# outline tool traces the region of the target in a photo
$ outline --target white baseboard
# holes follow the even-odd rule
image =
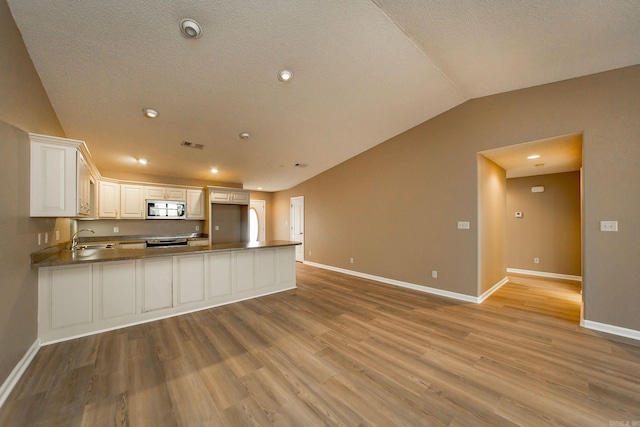
[[[580,276],[570,275],[555,273],[527,270],[511,268],[507,268],[507,273],[512,273],[543,277],[559,279],[567,280],[576,281],[582,282],[582,277]]]
[[[640,331],[635,330],[616,326],[583,319],[581,319],[580,325],[585,328],[601,332],[603,332],[636,340],[640,340]]]
[[[398,286],[432,294],[472,303],[481,303],[480,297],[476,297],[472,296],[429,287],[387,278],[364,273],[326,265],[303,260],[303,263],[312,266],[345,274],[363,278],[380,282],[387,284]]]
[[[40,349],[40,344],[39,340],[36,340],[24,355],[9,375],[0,388],[0,408],[4,404],[9,395]]]
[[[508,277],[505,277],[502,279],[488,290],[478,297],[478,303],[482,303],[483,302],[490,296],[508,282]]]

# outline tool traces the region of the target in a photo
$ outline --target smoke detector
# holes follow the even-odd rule
[[[197,38],[201,37],[202,33],[202,29],[200,25],[194,20],[189,18],[185,18],[180,23],[180,28],[183,33],[189,38]]]

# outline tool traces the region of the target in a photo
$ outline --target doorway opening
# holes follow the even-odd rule
[[[266,222],[266,204],[264,200],[251,200],[249,210],[249,242],[263,241],[266,240],[265,226]]]
[[[304,196],[299,196],[290,198],[290,240],[301,244],[295,246],[295,256],[297,262],[304,262],[304,247],[305,243],[304,232]]]
[[[546,279],[550,282],[573,282],[579,299],[583,271],[582,248],[583,235],[582,216],[582,133],[576,133],[479,152],[478,161],[478,295],[486,297],[508,280],[516,284],[515,276],[536,277]],[[500,230],[497,236],[493,230]]]

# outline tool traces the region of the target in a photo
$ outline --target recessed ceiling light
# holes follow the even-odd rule
[[[155,118],[159,115],[158,111],[150,108],[144,108],[143,111],[144,115],[149,118]]]
[[[530,160],[539,158],[541,156],[536,154],[535,155],[531,155],[526,158],[529,159],[530,159]]]
[[[278,72],[278,79],[281,81],[286,82],[290,81],[293,77],[293,73],[291,70],[285,69],[283,69]]]
[[[249,139],[250,135],[249,133],[245,132],[241,133],[240,132],[239,137],[244,140],[245,140]]]
[[[218,173],[218,169],[214,168],[212,168],[211,171],[211,173],[216,174]]]
[[[146,159],[141,158],[141,159],[138,160],[138,163],[142,165],[146,165],[148,163]]]
[[[180,28],[183,33],[189,38],[197,38],[201,37],[202,33],[202,29],[200,25],[194,20],[189,18],[185,18],[180,23]]]
[[[257,187],[258,190],[262,190],[264,188],[260,187]]]

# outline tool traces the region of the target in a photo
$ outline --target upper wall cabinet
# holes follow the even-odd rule
[[[120,185],[121,184],[109,181],[99,181],[98,194],[98,218],[119,218],[120,200]]]
[[[162,187],[144,186],[144,199],[159,200],[177,200],[186,201],[187,197],[185,188],[166,187]]]
[[[84,143],[79,141],[34,134],[30,134],[31,146],[30,181],[30,216],[35,217],[89,217],[92,212],[92,190],[93,180],[89,165],[88,152]]]
[[[121,184],[120,187],[120,218],[137,219],[144,219],[145,215],[144,198],[144,187],[139,185]]]
[[[205,194],[204,190],[198,189],[187,189],[186,192],[187,197],[186,201],[187,207],[187,211],[186,213],[187,219],[196,220],[205,220]]]
[[[230,188],[218,187],[209,186],[210,196],[210,203],[217,204],[235,204],[248,205],[250,201],[250,191],[248,190]]]

